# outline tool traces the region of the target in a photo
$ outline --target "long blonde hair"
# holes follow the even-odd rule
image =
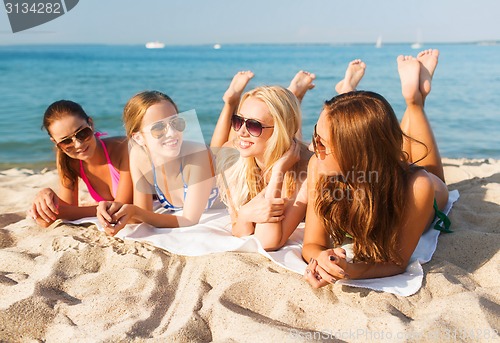
[[[255,98],[265,103],[274,122],[274,131],[268,140],[264,155],[264,170],[259,168],[254,157],[241,158],[235,149],[223,149],[217,156],[217,169],[219,174],[218,185],[221,191],[221,197],[224,203],[236,212],[239,208],[258,194],[266,187],[270,173],[276,161],[283,156],[291,146],[296,135],[300,130],[301,116],[300,103],[292,92],[285,88],[278,86],[260,86],[244,94],[239,105],[238,112],[244,102],[250,98]],[[299,162],[293,168],[285,174],[284,181],[286,192],[283,196],[290,196],[295,192],[296,180],[299,173]],[[306,149],[304,144],[297,142],[302,145],[302,149]]]
[[[341,244],[348,232],[353,238],[355,259],[368,262],[388,262],[401,263],[399,248],[399,234],[405,208],[407,189],[407,182],[409,175],[415,168],[408,163],[408,156],[403,150],[403,133],[393,110],[387,100],[377,93],[362,91],[358,91],[340,95],[326,102],[324,107],[331,137],[331,148],[340,168],[341,175],[329,176],[320,176],[316,186],[316,198],[314,202],[315,210],[335,244]]]

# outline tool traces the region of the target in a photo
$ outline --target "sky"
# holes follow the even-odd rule
[[[31,29],[13,34],[11,29],[5,9],[0,7],[0,45],[27,44],[143,44],[149,41],[161,41],[169,45],[226,44],[251,43],[322,43],[331,44],[354,43],[374,43],[380,35],[384,43],[411,42],[463,42],[500,40],[499,0],[361,0],[351,1],[341,0],[255,0],[251,1],[229,0],[80,0],[76,7],[59,18]]]

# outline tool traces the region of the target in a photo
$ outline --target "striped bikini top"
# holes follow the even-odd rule
[[[178,211],[183,209],[183,207],[174,206],[174,205],[170,203],[158,185],[156,175],[155,167],[156,166],[152,165],[154,183],[154,187],[157,195],[161,205],[166,209],[173,211]],[[219,195],[219,191],[217,187],[215,187],[211,190],[205,210],[211,208],[215,201]],[[188,186],[184,179],[183,172],[183,165],[181,161],[180,168],[180,172],[183,184],[183,195],[184,201],[188,190]],[[213,173],[212,159],[210,157],[210,162]],[[163,176],[165,177],[164,167],[162,167]]]

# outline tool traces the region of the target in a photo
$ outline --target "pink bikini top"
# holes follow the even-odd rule
[[[112,194],[115,199],[120,178],[120,174],[118,170],[112,165],[107,149],[103,141],[98,138],[106,134],[98,132],[95,135],[97,139],[101,144],[103,148],[107,162],[111,177],[112,183]],[[94,200],[98,202],[108,200],[104,198],[94,190],[89,181],[86,175],[84,170],[82,161],[80,159],[80,175],[82,179],[86,185],[90,194]]]

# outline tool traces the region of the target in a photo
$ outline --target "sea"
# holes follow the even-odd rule
[[[335,95],[334,86],[343,76],[348,62],[356,58],[362,59],[367,65],[366,73],[358,88],[378,92],[388,99],[398,116],[402,117],[405,107],[397,71],[396,57],[401,54],[415,56],[418,52],[409,44],[385,44],[380,49],[371,44],[339,45],[315,44],[277,45],[222,45],[219,50],[210,45],[186,46],[167,46],[162,49],[146,49],[144,45],[56,45],[0,46],[0,169],[15,167],[42,168],[54,165],[54,150],[47,134],[41,127],[43,114],[48,105],[57,100],[68,99],[79,103],[94,120],[97,129],[111,136],[125,134],[121,118],[123,108],[129,98],[143,90],[159,90],[171,96],[182,111],[195,110],[205,142],[209,142],[223,103],[222,97],[234,74],[241,70],[252,70],[255,74],[247,89],[262,85],[280,85],[287,86],[298,70],[306,70],[316,74],[316,87],[305,96],[302,104],[304,139],[308,140],[322,107],[323,102]],[[467,43],[423,45],[422,49],[435,48],[440,50],[439,64],[434,76],[432,91],[426,102],[426,112],[433,128],[442,156],[451,158],[500,159],[500,45]]]

